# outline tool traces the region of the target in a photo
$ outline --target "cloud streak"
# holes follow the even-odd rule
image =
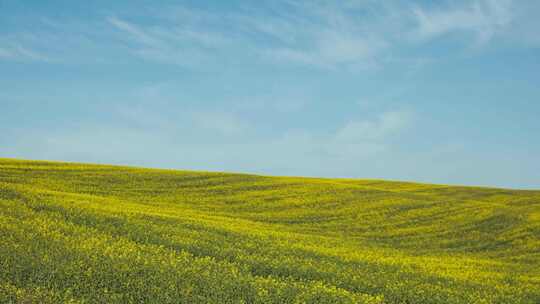
[[[308,1],[284,0],[255,6],[248,3],[226,12],[192,8],[185,6],[172,6],[159,10],[148,10],[145,15],[134,16],[127,13],[113,12],[98,23],[63,24],[61,19],[51,22],[42,22],[39,28],[22,32],[14,32],[0,37],[0,56],[1,60],[58,61],[80,60],[95,61],[97,57],[107,61],[107,52],[118,54],[127,50],[137,57],[156,62],[198,68],[231,64],[252,64],[308,66],[323,69],[364,69],[390,64],[388,60],[399,48],[412,47],[419,50],[428,42],[450,34],[461,35],[467,46],[472,39],[472,45],[481,46],[497,39],[513,41],[517,39],[515,29],[522,32],[537,24],[534,10],[537,6],[528,1],[517,2],[512,0],[442,1],[432,4],[415,4],[399,2],[354,1],[343,3],[320,1]],[[535,45],[540,41],[531,29],[521,38]],[[118,61],[117,57],[108,60]]]
[[[15,44],[15,45],[4,46],[0,47],[0,59],[18,61],[40,61],[45,62],[50,60],[46,56],[35,51]]]
[[[397,48],[406,46],[421,47],[426,42],[448,34],[461,34],[466,40],[473,36],[473,45],[482,46],[510,28],[518,19],[531,19],[521,12],[519,17],[513,0],[476,0],[472,2],[438,2],[432,5],[418,5],[395,2],[352,2],[345,5],[320,1],[281,1],[279,13],[266,14],[277,6],[260,8],[247,6],[233,12],[216,14],[210,11],[193,10],[185,7],[171,9],[171,13],[151,16],[163,22],[145,26],[114,17],[108,18],[108,22],[117,29],[124,32],[141,46],[135,52],[144,57],[165,62],[191,64],[215,63],[221,60],[228,61],[240,54],[246,58],[273,64],[292,64],[327,69],[345,68],[350,69],[377,67],[386,60],[386,56]]]
[[[461,6],[444,7],[428,10],[418,7],[413,10],[418,26],[416,33],[421,39],[427,39],[436,38],[448,34],[458,32],[468,32],[474,34],[478,43],[482,44],[487,42],[511,23],[513,19],[512,10],[512,1],[506,0],[476,0]]]
[[[307,4],[299,2],[291,2],[294,13],[275,14],[260,16],[265,10],[250,9],[248,14],[244,11],[220,15],[204,12],[193,11],[182,7],[179,11],[172,10],[171,14],[164,16],[153,16],[162,22],[158,25],[142,25],[117,17],[108,17],[106,21],[116,29],[128,35],[133,42],[139,45],[136,53],[146,58],[159,59],[173,63],[184,62],[178,58],[189,55],[185,62],[194,62],[193,58],[188,58],[197,53],[199,57],[195,61],[201,62],[210,61],[216,50],[223,56],[233,56],[240,53],[249,57],[271,63],[279,62],[288,64],[292,63],[323,68],[334,68],[346,65],[362,66],[372,66],[381,52],[390,45],[377,29],[361,23],[359,18],[348,13],[346,9],[338,6],[324,7],[319,4]],[[222,32],[222,28],[227,28],[228,32]]]
[[[138,42],[141,44],[156,48],[161,46],[164,44],[160,40],[147,33],[135,25],[115,17],[110,17],[106,19],[108,22],[118,29],[128,34]]]
[[[390,111],[381,113],[376,119],[370,120],[350,121],[345,126],[338,130],[336,137],[337,141],[350,142],[381,141],[385,140],[387,137],[398,133],[409,126],[413,122],[413,117],[410,112],[402,111]]]

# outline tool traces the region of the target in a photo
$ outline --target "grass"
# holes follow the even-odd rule
[[[0,303],[540,303],[540,191],[531,191],[434,185],[373,180],[323,179],[144,169],[127,167],[0,159]]]

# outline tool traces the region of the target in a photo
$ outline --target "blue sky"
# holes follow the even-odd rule
[[[0,1],[0,157],[10,157],[135,165],[153,167],[258,173],[272,175],[378,178],[438,183],[533,188],[540,187],[540,2],[531,0],[415,1],[289,1],[128,1]]]

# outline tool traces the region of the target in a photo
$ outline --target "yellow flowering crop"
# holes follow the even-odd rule
[[[540,303],[540,192],[364,180],[273,177],[236,174],[144,169],[125,167],[0,159],[0,303],[371,303]]]

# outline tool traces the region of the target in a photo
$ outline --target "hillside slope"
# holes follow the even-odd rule
[[[363,180],[269,177],[235,174],[143,169],[124,167],[0,159],[0,303],[369,303],[540,303],[540,192]]]

